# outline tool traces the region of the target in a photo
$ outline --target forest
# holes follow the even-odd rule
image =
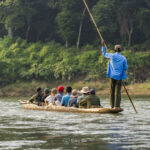
[[[51,80],[70,80],[81,79],[97,81],[98,80],[105,80],[107,68],[107,60],[102,55],[100,50],[101,48],[101,42],[91,20],[82,0],[0,0],[0,79],[0,84],[3,85],[9,84],[17,81],[44,80],[44,81]],[[89,7],[104,38],[109,48],[112,49],[114,44],[121,44],[123,48],[123,53],[127,58],[129,69],[127,73],[128,75],[128,83],[142,82],[150,80],[149,64],[150,56],[150,0],[86,0]]]

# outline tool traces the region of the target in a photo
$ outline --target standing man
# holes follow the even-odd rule
[[[114,49],[115,51],[115,53],[106,53],[106,50],[104,44],[105,44],[103,40],[102,42],[102,52],[104,56],[104,57],[109,59],[109,63],[108,68],[107,75],[110,79],[110,100],[111,108],[120,109],[121,95],[121,87],[122,81],[123,79],[127,79],[126,73],[125,73],[128,68],[127,61],[125,57],[120,53],[122,50],[120,45],[115,45]]]

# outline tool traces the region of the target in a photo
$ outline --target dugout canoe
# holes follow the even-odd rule
[[[70,107],[58,106],[52,106],[54,105],[50,106],[38,106],[34,104],[22,104],[22,105],[24,109],[33,110],[47,111],[51,111],[64,112],[71,112],[86,113],[118,113],[122,111],[124,110],[117,110],[110,108],[87,108],[89,109],[81,108]]]

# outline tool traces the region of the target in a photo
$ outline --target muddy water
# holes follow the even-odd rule
[[[21,106],[17,101],[17,99],[9,99],[5,100],[1,98],[0,101],[0,150],[9,150],[7,149],[17,150],[26,149],[24,150],[39,149],[53,149],[58,150],[67,149],[96,150],[94,149],[109,150],[150,150],[150,98],[137,98],[133,100],[139,113],[136,115],[129,102],[125,97],[122,102],[122,106],[124,107],[125,111],[119,114],[90,114],[72,113],[52,112],[40,111],[24,110]],[[103,98],[100,102],[105,106],[109,106],[109,103],[107,99]]]

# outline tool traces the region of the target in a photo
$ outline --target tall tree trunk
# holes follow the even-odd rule
[[[66,48],[68,48],[68,40],[66,40]]]
[[[79,32],[77,40],[77,48],[79,48],[80,44],[81,35],[83,23],[83,21],[85,14],[86,8],[84,8],[82,15],[82,16],[79,28]]]
[[[29,19],[27,22],[27,29],[25,34],[25,38],[28,42],[29,38],[28,40],[29,36],[29,33],[31,26]]]
[[[132,36],[133,31],[132,30],[129,32],[128,39],[128,46],[130,47],[131,46],[131,42]]]
[[[129,18],[128,29],[127,31],[128,35],[128,46],[131,46],[131,42],[133,30],[133,19],[131,18]]]
[[[13,31],[12,27],[9,27],[8,30],[8,36],[9,38],[13,38]]]

